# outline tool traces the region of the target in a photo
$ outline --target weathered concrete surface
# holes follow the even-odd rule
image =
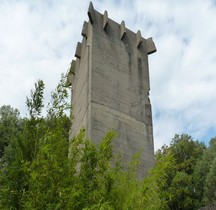
[[[124,162],[127,163],[135,152],[141,152],[141,162],[138,174],[142,178],[148,169],[153,166],[153,157],[154,153],[151,108],[149,97],[150,84],[149,83],[148,54],[157,51],[151,38],[147,40],[142,37],[140,31],[135,33],[126,28],[124,22],[119,24],[108,18],[108,14],[103,15],[95,10],[91,4],[88,13],[90,20],[82,31],[83,37],[80,56],[77,57],[75,68],[75,74],[72,84],[72,101],[74,120],[71,131],[71,137],[75,136],[82,127],[86,128],[88,137],[95,143],[99,143],[101,139],[111,128],[117,131],[118,136],[114,143],[114,152],[120,151]]]

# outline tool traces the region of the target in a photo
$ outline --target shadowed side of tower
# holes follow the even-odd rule
[[[98,144],[102,137],[111,129],[117,131],[117,138],[113,143],[114,152],[120,151],[122,155],[122,159],[125,164],[129,161],[134,153],[141,152],[140,163],[138,174],[139,177],[144,176],[147,170],[153,166],[154,158],[152,119],[151,104],[150,105],[149,94],[150,87],[149,80],[148,55],[157,51],[151,38],[147,39],[142,38],[140,30],[136,34],[125,27],[124,20],[120,25],[109,18],[106,10],[103,15],[95,10],[91,2],[88,11],[89,21],[83,24],[82,34],[83,38],[82,43],[78,43],[75,54],[76,60],[71,63],[70,78],[72,89],[72,110],[74,119],[70,134],[71,138],[78,134],[81,128],[86,128],[87,135],[94,143]]]

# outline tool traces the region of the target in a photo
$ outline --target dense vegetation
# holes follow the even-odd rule
[[[155,166],[144,180],[137,179],[136,172],[139,157],[135,154],[125,172],[122,168],[119,156],[114,156],[112,152],[112,141],[115,141],[115,132],[111,131],[102,139],[100,145],[96,146],[90,140],[86,139],[84,130],[80,131],[79,135],[69,142],[69,129],[72,121],[65,113],[70,107],[67,102],[68,94],[64,75],[53,93],[51,101],[46,108],[47,114],[42,114],[44,107],[43,97],[44,83],[40,79],[35,85],[35,89],[31,91],[30,97],[26,101],[29,117],[21,118],[18,110],[8,106],[0,106],[0,209],[105,209],[150,209],[154,210],[161,209],[197,209],[216,200],[216,138],[211,139],[208,148],[202,143],[195,141],[188,135],[176,135],[169,146],[164,146],[155,153]],[[111,167],[110,162],[111,158],[115,160],[115,167]]]

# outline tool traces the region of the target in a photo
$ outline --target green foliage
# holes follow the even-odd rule
[[[215,157],[211,164],[209,172],[206,177],[204,189],[204,197],[203,199],[206,204],[210,203],[214,203],[212,202],[216,201],[216,157]]]
[[[32,118],[36,118],[40,116],[42,112],[43,106],[44,108],[43,99],[43,93],[45,85],[44,84],[42,80],[38,80],[37,84],[36,82],[35,85],[35,91],[31,90],[30,96],[32,97],[30,98],[27,97],[26,104],[28,108],[30,117]]]
[[[162,155],[158,153],[156,156],[156,160],[155,167],[151,170],[150,171],[148,175],[144,180],[144,184],[143,188],[144,192],[144,198],[145,208],[143,209],[151,210],[158,209],[163,210],[168,209],[167,201],[172,198],[173,195],[168,192],[167,191],[170,174],[173,174],[175,169],[175,160],[172,155],[168,151],[166,154]]]
[[[175,135],[175,136],[172,141],[170,147],[171,152],[174,156],[175,159],[178,166],[178,171],[183,171],[187,174],[192,174],[197,161],[200,157],[200,155],[202,155],[204,148],[205,150],[205,146],[204,144],[197,141],[195,141],[189,136],[185,134],[181,135]]]
[[[163,146],[156,154],[156,164],[155,169],[157,166],[157,162],[164,158],[167,155],[171,155],[175,161],[170,170],[166,171],[166,177],[165,184],[161,187],[159,189],[160,200],[165,200],[167,205],[166,209],[198,209],[203,206],[213,202],[216,200],[215,195],[216,188],[215,187],[216,182],[215,180],[216,172],[215,168],[216,146],[216,138],[211,140],[208,148],[206,148],[204,144],[194,140],[189,136],[184,134],[182,135],[176,135],[173,139],[170,146]]]
[[[116,166],[114,170],[113,168],[113,184],[112,189],[110,193],[110,198],[112,202],[113,209],[143,209],[143,200],[142,185],[142,181],[137,178],[136,173],[139,162],[139,154],[135,154],[132,158],[132,159],[128,166],[124,171],[120,161],[121,157],[120,156],[116,158]]]
[[[20,117],[19,112],[17,109],[13,109],[12,107],[8,105],[3,105],[5,106],[0,107],[0,157],[1,159],[4,153],[5,155],[5,149],[8,150],[12,149],[8,147],[11,143],[15,137],[19,132],[21,129],[22,125],[22,121]]]
[[[28,108],[30,118],[23,119],[22,124],[22,130],[15,136],[8,141],[11,147],[16,151],[10,161],[5,165],[1,171],[0,178],[1,192],[0,207],[3,207],[7,209],[23,209],[25,206],[27,210],[30,204],[29,203],[30,193],[35,196],[41,197],[54,197],[49,194],[45,196],[47,194],[46,189],[50,188],[48,191],[49,193],[51,188],[53,193],[56,189],[51,187],[52,181],[56,179],[55,175],[57,174],[58,170],[62,170],[63,161],[62,157],[64,152],[65,161],[67,160],[68,154],[68,136],[70,124],[70,119],[65,114],[57,115],[60,117],[52,117],[52,121],[49,116],[45,117],[41,116],[44,105],[43,102],[43,97],[44,83],[40,79],[35,85],[35,91],[31,90],[31,97],[27,99],[26,103]],[[62,102],[66,101],[67,97],[61,97]],[[44,178],[45,175],[49,176],[49,180]],[[43,190],[44,194],[41,196],[40,190]],[[54,94],[52,98],[54,100],[56,95]],[[60,89],[61,84],[57,85]],[[35,179],[36,186],[33,184]],[[33,192],[38,192],[38,194],[34,194]],[[34,201],[37,202],[36,197]],[[44,188],[40,188],[42,185]],[[63,82],[62,78],[61,82]]]
[[[208,177],[216,176],[213,169],[211,168],[214,168],[214,160],[216,156],[216,138],[212,138],[210,142],[209,141],[209,146],[204,152],[201,158],[198,162],[195,168],[194,175],[195,188],[195,192],[199,201],[200,205],[201,206],[202,206],[209,203],[210,202],[214,199],[215,200],[208,192],[211,191],[214,186],[211,186],[209,185],[210,181],[210,177],[207,181],[207,177]]]
[[[67,76],[63,74],[62,73],[60,81],[57,86],[55,90],[51,93],[51,101],[48,105],[48,111],[47,109],[48,115],[48,117],[51,118],[55,117],[57,118],[63,116],[68,109],[69,111],[71,107],[70,106],[67,99],[68,97],[68,95]]]
[[[29,113],[28,118],[20,118],[18,110],[7,106],[0,107],[0,209],[82,209],[86,210],[97,209],[103,210],[126,209],[145,209],[149,210],[162,209],[197,209],[203,205],[215,202],[216,182],[216,139],[212,139],[207,149],[204,144],[194,140],[188,135],[176,135],[173,139],[170,146],[163,146],[155,155],[155,165],[143,180],[137,178],[136,172],[139,166],[139,154],[134,154],[130,163],[126,166],[122,164],[120,155],[114,155],[112,149],[112,143],[116,136],[116,132],[110,131],[97,146],[85,137],[85,131],[81,130],[77,136],[69,141],[69,130],[71,126],[71,118],[66,114],[70,107],[68,103],[68,94],[66,82],[66,77],[62,75],[61,80],[51,95],[51,101],[48,105],[46,116],[42,115],[44,106],[43,99],[44,83],[40,79],[35,85],[35,90],[31,90],[30,95],[26,102]]]
[[[174,159],[175,163],[172,168],[167,174],[167,178],[166,183],[162,189],[160,193],[166,201],[169,209],[196,209],[199,205],[199,203],[195,191],[196,185],[193,178],[195,167],[201,156],[205,148],[204,144],[197,141],[193,141],[193,139],[189,136],[184,134],[182,135],[176,135],[173,139],[169,147],[164,146],[161,150],[159,150],[156,156],[158,160],[159,160],[169,153]]]
[[[6,166],[2,167],[0,177],[0,208],[11,209],[114,209],[138,209],[142,207],[142,183],[137,179],[135,171],[138,164],[138,157],[135,156],[128,168],[128,171],[124,171],[119,163],[117,167],[113,168],[110,163],[113,157],[112,146],[112,142],[116,135],[112,130],[103,138],[98,146],[94,145],[90,140],[86,139],[84,130],[82,130],[78,136],[69,142],[69,131],[71,120],[64,112],[70,107],[67,101],[68,95],[65,84],[65,78],[63,75],[57,87],[52,93],[52,98],[47,109],[47,116],[42,116],[42,111],[44,107],[43,98],[44,84],[40,79],[35,85],[35,90],[31,90],[30,98],[27,98],[27,105],[29,113],[29,118],[22,119],[22,129],[15,135],[13,135],[13,141],[8,141],[10,146],[16,151]],[[5,131],[3,136],[7,136]]]
[[[110,163],[110,159],[112,156],[112,140],[116,134],[110,131],[97,147],[91,143],[92,142],[85,138],[84,130],[76,138],[72,140],[70,148],[70,166],[73,167],[73,171],[76,180],[72,190],[70,204],[70,208],[75,207],[75,205],[77,209],[92,208],[92,206],[108,205],[107,199],[109,194],[112,181],[112,176]]]

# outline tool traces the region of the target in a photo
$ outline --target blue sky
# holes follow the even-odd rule
[[[195,139],[208,142],[210,138],[216,136],[216,39],[216,5],[214,0],[193,0],[189,1],[157,0],[108,0],[93,0],[94,7],[102,13],[107,9],[109,17],[118,22],[125,21],[126,27],[134,31],[141,30],[142,36],[147,38],[152,36],[158,51],[149,57],[151,89],[150,94],[153,113],[155,149],[160,148],[164,143],[168,144],[176,133],[188,133]],[[55,88],[61,73],[66,72],[74,55],[76,43],[82,39],[80,34],[83,22],[88,19],[86,12],[90,1],[60,0],[40,0],[36,1],[18,0],[0,0],[0,101],[0,105],[9,104],[19,109],[22,115],[26,113],[25,100],[37,79],[43,79],[46,85],[45,100],[49,100],[50,91]]]

